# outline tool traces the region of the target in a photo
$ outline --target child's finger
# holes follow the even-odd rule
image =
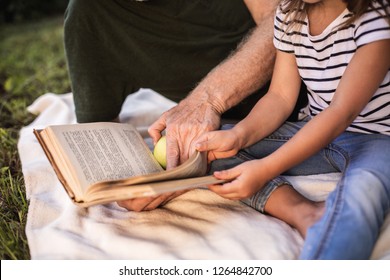
[[[209,189],[217,194],[222,197],[227,198],[225,199],[237,200],[241,199],[244,197],[237,192],[237,187],[235,183],[226,183],[222,185],[215,185],[209,186]]]
[[[199,151],[211,151],[217,149],[219,145],[219,141],[214,141],[213,132],[209,132],[211,133],[206,133],[204,134],[200,137],[195,145],[195,148]]]
[[[233,168],[229,169],[220,171],[215,171],[213,174],[216,178],[224,180],[231,181],[236,178],[241,174],[240,170],[237,168]]]

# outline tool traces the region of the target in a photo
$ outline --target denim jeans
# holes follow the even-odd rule
[[[365,134],[350,132],[344,132],[330,144],[315,155],[284,173],[286,175],[306,175],[336,172],[342,172],[342,177],[334,190],[328,196],[325,203],[325,212],[320,220],[308,229],[306,239],[300,257],[302,259],[368,259],[377,239],[386,214],[388,213],[390,206],[390,136],[378,134]],[[286,123],[271,135],[255,144],[241,151],[234,157],[214,161],[211,166],[211,171],[227,169],[248,160],[264,157],[276,150],[293,136],[307,121]],[[288,183],[282,176],[271,181],[255,195],[242,201],[250,206],[262,212],[267,201],[273,190],[282,184]],[[228,129],[229,125],[222,128]]]

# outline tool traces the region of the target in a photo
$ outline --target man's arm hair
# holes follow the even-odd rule
[[[252,29],[239,45],[237,50],[211,71],[199,84],[193,91],[190,96],[201,100],[210,104],[219,115],[223,113],[263,86],[270,80],[272,75],[276,51],[273,45],[273,26],[274,14],[279,1],[273,0],[244,0],[257,25],[253,30]]]

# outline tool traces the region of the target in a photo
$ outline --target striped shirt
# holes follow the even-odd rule
[[[390,27],[382,9],[378,14],[379,9],[377,8],[368,10],[352,24],[342,28],[337,28],[353,14],[347,9],[341,14],[319,35],[313,36],[309,34],[309,24],[306,16],[302,23],[289,28],[290,21],[286,21],[286,15],[279,7],[275,18],[274,45],[278,50],[295,54],[300,76],[308,88],[309,110],[311,117],[316,115],[329,106],[341,78],[345,70],[357,49],[366,44],[376,41],[390,38]],[[363,133],[378,133],[390,135],[390,68],[385,78],[378,89],[364,109],[346,130]]]

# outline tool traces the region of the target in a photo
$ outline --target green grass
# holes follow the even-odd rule
[[[30,259],[30,256],[25,231],[28,203],[25,194],[25,188],[17,146],[20,129],[31,122],[35,118],[25,110],[37,97],[47,92],[60,93],[70,92],[70,88],[63,48],[63,24],[62,17],[44,19],[33,22],[0,26],[0,169],[0,259]]]

